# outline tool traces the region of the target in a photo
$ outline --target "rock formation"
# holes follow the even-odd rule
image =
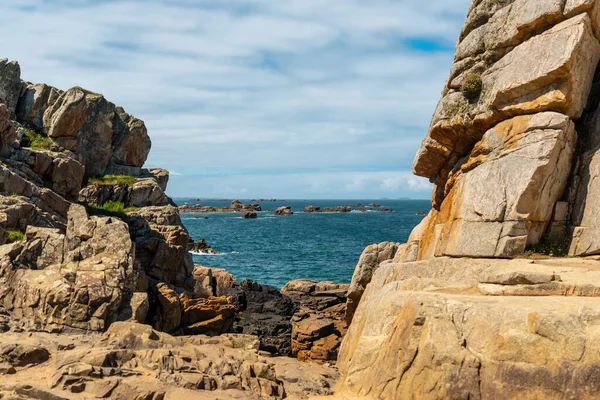
[[[258,349],[256,338],[245,335],[225,335],[214,338],[202,336],[175,337],[153,330],[150,326],[127,322],[113,323],[105,334],[50,334],[36,331],[27,337],[11,332],[0,335],[0,397],[10,399],[78,399],[87,398],[136,399],[277,399],[289,398],[302,399],[314,395],[328,395],[337,376],[336,371],[325,366],[309,366],[292,359],[265,357]]]
[[[600,276],[597,257],[577,258],[517,259],[528,249],[556,243],[572,256],[600,255],[598,208],[600,192],[596,178],[600,146],[599,103],[600,3],[596,1],[473,0],[458,40],[454,63],[427,133],[413,163],[414,174],[429,178],[434,185],[431,211],[412,232],[406,244],[383,243],[366,248],[355,271],[348,294],[346,317],[350,325],[342,344],[337,365],[342,376],[335,392],[342,398],[387,399],[421,398],[432,399],[471,399],[520,398],[529,399],[600,398],[596,372],[600,367],[597,345]]]
[[[296,280],[288,282],[282,289],[280,293],[290,298],[296,303],[297,309],[291,320],[292,329],[291,336],[291,351],[293,356],[301,360],[310,361],[335,363],[342,339],[346,332],[347,326],[344,318],[346,307],[346,295],[349,285],[330,282],[317,282],[309,280]]]
[[[439,256],[494,257],[509,258],[521,254],[527,247],[540,243],[553,229],[554,222],[562,222],[567,229],[560,233],[572,239],[571,254],[580,255],[600,252],[600,242],[594,245],[594,204],[599,202],[590,186],[593,179],[593,156],[598,151],[594,118],[597,106],[594,77],[600,55],[597,28],[600,18],[595,1],[474,0],[458,42],[454,63],[427,135],[415,159],[414,172],[431,180],[435,185],[432,198],[433,210],[411,236],[410,260],[421,260]]]

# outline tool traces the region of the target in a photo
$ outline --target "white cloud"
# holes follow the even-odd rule
[[[172,180],[169,193],[201,195],[200,189],[183,183],[184,179],[212,168],[243,170],[247,180],[252,171],[263,171],[251,178],[256,181],[264,171],[276,175],[280,169],[312,171],[306,183],[302,174],[296,177],[313,196],[327,196],[346,188],[362,194],[367,190],[398,193],[424,193],[431,188],[427,182],[409,175],[412,159],[425,133],[452,59],[452,47],[468,5],[469,0],[431,0],[423,3],[410,0],[285,0],[204,0],[150,1],[132,0],[101,2],[89,0],[25,1],[1,0],[0,35],[4,38],[1,57],[20,60],[24,80],[50,83],[63,89],[78,85],[106,94],[107,98],[146,122],[154,145],[148,164],[176,170],[185,176]],[[240,175],[220,176],[221,188],[254,190],[238,180]],[[295,189],[283,179],[271,182],[280,197]],[[327,175],[332,170],[355,171],[352,178],[340,173]]]

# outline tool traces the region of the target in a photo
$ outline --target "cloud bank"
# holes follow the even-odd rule
[[[429,197],[430,184],[410,174],[412,160],[427,127],[452,60],[454,46],[469,0],[431,0],[427,2],[379,0],[219,0],[107,1],[89,0],[1,0],[0,33],[4,39],[0,56],[20,61],[24,80],[45,82],[64,89],[77,85],[99,92],[146,122],[154,146],[147,164],[174,170],[168,194],[175,196],[317,197],[324,198]]]

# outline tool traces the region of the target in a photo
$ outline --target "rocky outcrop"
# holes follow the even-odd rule
[[[11,116],[14,115],[17,105],[23,84],[20,78],[20,65],[15,61],[10,61],[5,58],[0,59],[0,103],[3,103],[7,108]]]
[[[345,314],[345,320],[348,326],[351,324],[354,314],[362,296],[367,286],[370,282],[374,273],[384,261],[394,259],[399,246],[398,244],[389,242],[382,242],[384,243],[369,245],[362,253],[353,274],[352,280],[347,292],[347,298]]]
[[[128,220],[131,236],[136,246],[135,270],[137,274],[179,286],[183,286],[193,270],[193,263],[192,258],[188,251],[188,247],[191,239],[180,218],[176,207],[166,206],[162,207],[145,207],[128,213]]]
[[[440,256],[509,258],[522,254],[527,247],[536,245],[553,235],[572,236],[571,255],[600,254],[600,242],[596,244],[594,208],[597,203],[593,186],[597,104],[595,74],[600,56],[597,29],[600,24],[600,13],[595,1],[581,2],[544,0],[540,2],[522,1],[473,1],[458,42],[453,66],[427,134],[415,159],[413,169],[416,174],[430,179],[435,184],[432,199],[433,210],[411,236],[406,260],[422,260]],[[570,204],[565,214],[565,203]]]
[[[136,182],[131,185],[126,184],[122,185],[100,185],[94,184],[88,185],[79,191],[78,196],[79,202],[101,205],[109,201],[120,202],[134,207],[163,206],[171,204],[170,200],[167,196],[157,180],[153,178],[139,178]]]
[[[151,145],[144,123],[128,114],[122,109],[109,102],[101,95],[75,86],[60,95],[56,101],[44,112],[43,122],[44,130],[57,144],[81,156],[88,176],[102,175],[115,172],[110,169],[122,166],[141,169],[148,155]]]
[[[146,325],[119,322],[112,325],[105,334],[71,335],[55,335],[37,332],[27,334],[11,331],[0,336],[0,356],[6,367],[0,361],[0,396],[13,399],[70,399],[93,398],[136,399],[182,398],[193,399],[279,399],[288,398],[303,399],[311,396],[331,394],[337,373],[334,369],[315,365],[311,366],[289,358],[264,357],[260,353],[256,338],[245,335],[226,335],[216,338],[202,336],[174,337],[154,330]]]
[[[201,241],[195,242],[191,240],[188,247],[189,251],[194,253],[211,254],[219,254],[221,253],[217,250],[213,249],[210,245],[206,243],[204,239],[199,240]]]
[[[257,336],[260,341],[260,349],[272,354],[289,356],[292,354],[291,339],[292,326],[290,320],[296,309],[294,302],[275,288],[248,280],[243,280],[239,286],[243,293],[241,311],[233,326],[234,332],[248,334]]]
[[[534,398],[554,399],[600,397],[600,389],[593,378],[600,365],[596,343],[600,311],[594,299],[600,294],[596,259],[509,260],[540,244],[570,242],[571,255],[600,255],[596,156],[599,150],[598,115],[600,81],[598,77],[600,9],[598,1],[473,0],[457,44],[454,63],[426,137],[416,157],[412,170],[434,182],[431,211],[412,232],[406,244],[397,246],[394,256],[377,257],[379,248],[367,247],[357,267],[349,293],[347,317],[351,323],[341,347],[337,364],[343,377],[335,390],[340,397],[374,399],[427,398],[443,399]]]
[[[346,295],[349,285],[330,282],[318,282],[307,280],[296,280],[287,283],[281,290],[282,294],[292,299],[297,304],[297,309],[292,318],[292,332],[291,337],[292,355],[301,360],[310,361],[335,363],[342,339],[346,332],[347,326],[344,319],[345,311]]]
[[[279,207],[274,211],[274,215],[279,216],[288,216],[293,214],[293,210],[292,210],[291,206],[281,206],[283,207]]]
[[[415,263],[385,264],[377,270],[362,299],[341,349],[338,363],[343,379],[338,388],[340,393],[351,393],[362,398],[402,398],[409,397],[477,399],[494,398],[533,398],[558,399],[566,396],[576,398],[595,398],[600,392],[592,377],[599,366],[596,331],[600,311],[596,298],[600,293],[600,277],[594,260],[558,259],[532,262],[527,260],[484,260],[439,258]]]
[[[68,214],[68,226],[65,235],[54,229],[28,227],[26,232],[27,242],[10,244],[0,247],[0,301],[4,308],[17,318],[26,319],[34,326],[49,330],[69,327],[89,330],[102,331],[114,320],[127,292],[127,282],[133,271],[133,249],[127,225],[121,221],[109,218],[89,217],[82,206],[72,205]]]

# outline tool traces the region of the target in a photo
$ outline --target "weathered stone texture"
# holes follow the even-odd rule
[[[435,260],[401,264],[388,264],[379,268],[366,291],[343,343],[338,362],[342,378],[335,392],[367,399],[428,398],[482,399],[491,398],[532,398],[561,399],[565,396],[573,398],[593,398],[600,395],[600,386],[589,380],[600,365],[597,331],[600,312],[596,298],[600,293],[600,276],[595,267],[596,261],[552,260],[533,264],[527,261],[479,260],[439,258]]]

